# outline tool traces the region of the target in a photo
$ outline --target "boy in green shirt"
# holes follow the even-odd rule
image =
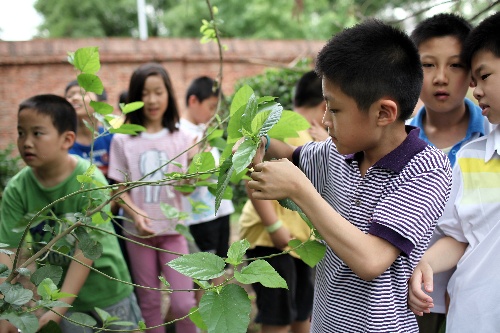
[[[24,230],[32,217],[43,208],[57,200],[81,189],[81,185],[77,180],[77,176],[85,173],[90,166],[89,162],[77,156],[67,153],[75,141],[76,123],[76,114],[74,108],[64,98],[53,95],[37,95],[26,100],[20,104],[18,116],[18,147],[20,154],[27,166],[11,179],[6,187],[2,201],[0,225],[0,243],[8,244],[13,250],[18,247]],[[77,262],[55,252],[49,252],[43,263],[61,266],[64,270],[60,292],[77,295],[77,297],[66,297],[59,300],[72,305],[69,311],[87,313],[99,321],[94,308],[98,307],[117,317],[122,321],[129,321],[137,324],[141,317],[131,285],[115,281]],[[85,257],[71,234],[60,240],[61,244],[67,245],[70,249],[69,255],[83,263],[113,278],[130,283],[130,277],[116,238],[112,235],[113,229],[109,222],[99,226],[109,232],[88,232],[96,235],[102,246],[102,254],[97,260],[91,260]],[[70,225],[62,221],[76,222],[75,213],[85,213],[89,208],[90,196],[95,198],[98,192],[85,192],[89,193],[70,196],[52,206],[43,216],[56,216],[59,220],[47,219],[39,223],[32,223],[30,230],[33,251],[39,250],[53,238],[52,228],[58,233]],[[52,311],[48,311],[39,318],[40,329],[51,320],[59,323],[63,332],[75,332],[75,326]],[[13,325],[3,319],[0,323],[0,332],[17,332]],[[12,258],[0,252],[0,263],[12,268]],[[98,182],[106,184],[106,180],[100,171],[96,170],[92,176]],[[55,307],[56,312],[67,315],[68,307]],[[90,328],[78,327],[80,332],[93,332]]]

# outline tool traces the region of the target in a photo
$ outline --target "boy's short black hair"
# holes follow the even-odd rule
[[[423,80],[423,71],[417,49],[407,34],[378,20],[370,19],[353,27],[344,30],[329,40],[318,55],[315,70],[318,75],[336,85],[347,95],[354,99],[361,110],[367,111],[372,104],[383,97],[394,99],[399,108],[399,119],[404,121],[410,117],[418,100]]]
[[[313,71],[307,72],[300,78],[295,87],[293,103],[294,103],[294,107],[313,107],[317,106],[325,100],[322,93],[322,85],[321,78]]]
[[[72,105],[63,97],[51,94],[43,94],[41,95],[36,95],[25,100],[19,105],[18,114],[25,109],[31,109],[35,110],[39,113],[50,117],[54,126],[57,130],[59,134],[61,134],[67,131],[72,131],[76,133],[77,127],[77,117],[76,112]]]
[[[458,15],[450,13],[445,13],[441,14],[438,14],[428,18],[419,23],[411,33],[410,37],[417,47],[418,48],[420,44],[432,38],[445,37],[449,36],[454,37],[463,45],[467,37],[472,29],[472,25],[464,18]]]
[[[97,98],[97,101],[101,102],[107,100],[107,94],[105,90],[104,88],[102,94],[96,94]],[[65,90],[65,95],[66,95],[69,89],[75,86],[79,86],[79,85],[77,80],[72,80],[74,81],[69,82],[66,87]]]
[[[483,20],[480,24],[471,31],[463,46],[461,58],[464,63],[470,67],[473,56],[478,52],[483,50],[492,52],[495,56],[500,58],[500,11]]]
[[[221,89],[214,85],[214,80],[207,76],[202,76],[193,80],[187,90],[185,98],[186,102],[186,106],[188,106],[190,96],[194,94],[200,103],[209,98],[213,96],[218,97],[219,91]]]

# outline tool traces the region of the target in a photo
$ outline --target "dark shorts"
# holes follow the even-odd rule
[[[229,248],[230,222],[230,216],[226,215],[215,219],[215,220],[204,222],[198,224],[190,225],[189,228],[197,246],[201,251],[213,253],[223,258],[227,257],[227,252]]]
[[[309,319],[311,315],[313,302],[314,289],[312,276],[313,270],[301,260],[287,254],[265,259],[279,274],[286,281],[288,286],[288,290],[283,288],[268,288],[263,286],[259,283],[251,284],[256,294],[256,301],[258,312],[255,321],[261,324],[282,326],[291,324],[296,321],[304,321]],[[255,247],[257,248],[247,250],[247,258],[267,256],[282,252],[276,248],[264,247]]]

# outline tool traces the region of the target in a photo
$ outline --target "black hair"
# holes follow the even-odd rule
[[[166,69],[159,63],[146,63],[146,64],[139,66],[133,73],[131,77],[128,92],[128,103],[139,101],[142,101],[142,97],[145,81],[150,76],[158,76],[162,78],[168,93],[168,104],[166,112],[163,115],[162,126],[173,132],[179,129],[176,126],[179,120],[179,112],[175,96],[175,92],[168,73]],[[127,113],[125,122],[128,122],[132,124],[144,125],[144,115],[143,108],[142,108],[130,113]]]
[[[72,105],[63,97],[51,94],[43,94],[41,95],[36,95],[27,99],[20,103],[18,110],[18,114],[25,109],[32,109],[39,113],[50,117],[54,126],[57,130],[59,134],[61,134],[67,131],[72,131],[76,133],[77,127],[77,117],[76,112]]]
[[[119,104],[122,103],[127,104],[128,102],[128,90],[124,90],[120,93],[119,98]]]
[[[295,87],[293,102],[295,107],[313,107],[317,106],[322,103],[324,99],[322,91],[322,85],[321,78],[313,71],[309,71],[302,75]]]
[[[336,85],[341,89],[343,93],[353,98],[361,110],[367,111],[374,102],[384,97],[394,99],[399,108],[399,119],[403,121],[410,117],[418,100],[423,80],[423,71],[417,49],[407,34],[397,29],[372,18],[364,22],[344,30],[330,39],[318,54],[315,71],[318,75]]]
[[[97,98],[97,101],[101,102],[107,100],[107,94],[105,90],[104,88],[102,94],[96,94]],[[79,86],[78,81],[76,80],[72,80],[74,81],[69,82],[66,87],[65,90],[65,95],[66,95],[69,89],[75,86]]]
[[[206,76],[202,76],[193,80],[189,86],[187,90],[185,98],[186,102],[186,106],[188,106],[190,96],[193,95],[197,98],[200,103],[209,98],[213,96],[218,97],[219,91],[219,87],[214,85],[215,81],[211,78]]]
[[[470,67],[473,56],[478,52],[483,50],[485,51],[489,51],[495,55],[495,56],[500,58],[500,11],[483,20],[478,26],[471,31],[463,46],[461,58],[464,63]]]
[[[438,14],[428,18],[419,23],[411,33],[410,37],[415,44],[417,48],[424,42],[430,39],[440,37],[448,37],[446,36],[455,37],[460,42],[462,46],[466,39],[472,29],[472,25],[464,18],[458,15],[450,13],[445,13],[441,14]]]

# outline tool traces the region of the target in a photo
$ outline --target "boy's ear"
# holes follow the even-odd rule
[[[191,106],[199,103],[199,101],[196,95],[190,95],[188,99],[188,107],[192,107]]]
[[[394,122],[398,119],[398,108],[397,104],[394,100],[386,98],[378,100],[378,112],[377,121],[378,125],[383,126],[389,125]]]
[[[74,131],[66,131],[61,135],[63,138],[63,148],[67,149],[68,151],[74,144],[76,139],[76,135]]]

